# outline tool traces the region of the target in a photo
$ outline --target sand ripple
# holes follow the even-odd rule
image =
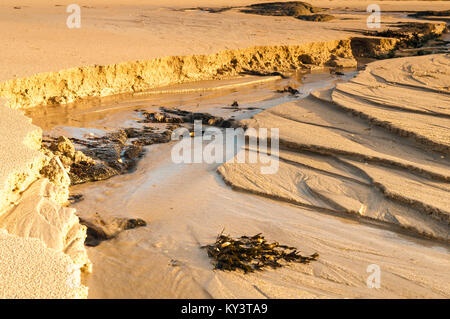
[[[304,99],[279,105],[261,113],[244,123],[251,127],[280,127],[280,167],[278,173],[273,175],[262,175],[259,168],[262,164],[241,164],[227,163],[218,169],[223,178],[235,188],[332,213],[339,213],[408,229],[426,236],[448,241],[450,214],[450,169],[448,157],[450,142],[450,103],[448,91],[450,69],[448,56],[443,55],[428,56],[381,61],[371,64],[352,81],[339,85],[331,92],[320,92]],[[247,148],[246,152],[255,151]]]

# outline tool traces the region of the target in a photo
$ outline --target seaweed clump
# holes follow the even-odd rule
[[[214,260],[215,269],[234,271],[240,269],[246,273],[250,273],[256,270],[260,271],[269,266],[274,269],[282,267],[286,265],[280,262],[294,262],[306,264],[316,260],[320,256],[317,252],[309,256],[302,256],[295,247],[290,247],[285,245],[281,245],[277,242],[268,243],[261,233],[251,237],[245,236],[235,239],[221,233],[217,238],[215,243],[211,245],[202,246],[202,248],[207,250],[208,256]]]
[[[290,16],[302,20],[318,22],[321,22],[333,20],[335,17],[331,15],[327,14],[317,14],[325,10],[321,8],[313,7],[311,4],[299,1],[289,1],[287,2],[280,2],[260,3],[249,5],[245,9],[241,9],[241,12],[251,14],[263,15],[268,16]]]

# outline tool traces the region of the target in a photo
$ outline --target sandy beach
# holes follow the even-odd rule
[[[66,8],[72,1],[4,1],[0,5],[0,99],[0,298],[450,298],[449,228],[450,217],[450,62],[446,29],[449,16],[410,15],[417,12],[450,10],[448,1],[378,1],[382,12],[380,29],[368,29],[366,8],[372,1],[308,1],[315,8],[304,16],[254,11],[257,1],[241,0],[136,1],[80,1],[81,28],[68,29]],[[239,139],[241,153],[226,153],[224,163],[174,163],[172,133],[178,128],[187,127],[203,147],[207,144],[193,129],[194,118],[226,134],[224,128],[279,129],[279,151],[275,174],[262,173],[274,154],[264,150],[256,163],[235,161],[241,155],[248,159],[259,150]],[[280,268],[251,273],[217,270],[203,247],[212,243],[222,231],[234,238],[262,233],[269,240],[295,247],[304,255],[319,254],[319,258],[308,264],[289,263]],[[368,281],[373,264],[381,270],[381,287],[370,289]],[[249,134],[262,142],[265,136]]]

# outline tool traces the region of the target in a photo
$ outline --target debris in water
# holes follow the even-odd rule
[[[308,21],[321,22],[325,22],[330,21],[335,19],[336,18],[332,15],[328,14],[314,14],[310,15],[299,15],[295,17],[298,19]]]
[[[293,88],[290,86],[287,87],[282,90],[277,90],[278,93],[290,93],[292,95],[298,95],[299,93],[299,91],[298,90]]]
[[[346,75],[342,72],[334,70],[330,70],[330,74],[333,74],[339,76],[343,76]]]
[[[244,70],[240,73],[244,75],[263,76],[279,76],[284,79],[286,79],[289,77],[277,71],[271,71],[273,72],[261,70],[247,69],[242,69]]]
[[[178,109],[170,109],[161,107],[162,112],[165,114],[169,113],[182,117],[182,123],[193,123],[197,120],[201,120],[202,124],[219,127],[226,128],[233,127],[233,120],[215,116],[208,113],[195,112],[191,112]]]
[[[48,136],[43,140],[42,151],[47,157],[47,161],[41,171],[41,175],[48,178],[57,185],[65,185],[70,178],[70,185],[75,185],[90,182],[105,180],[117,175],[129,173],[135,169],[139,160],[145,153],[144,146],[170,142],[173,131],[183,125],[188,126],[196,120],[201,120],[203,124],[224,128],[230,128],[237,124],[234,119],[226,119],[206,113],[197,113],[161,107],[159,112],[151,112],[137,109],[134,111],[140,113],[145,118],[138,123],[163,123],[165,127],[154,127],[144,126],[139,128],[133,127],[124,128],[108,133],[103,136],[97,136],[90,134],[82,139],[72,137],[68,138],[63,136],[56,138]],[[191,132],[191,137],[195,134]]]
[[[112,132],[100,137],[90,137],[86,139],[68,138],[61,136],[57,139],[49,137],[43,141],[42,151],[49,157],[49,163],[41,170],[41,174],[49,179],[53,182],[58,179],[62,178],[58,171],[58,166],[50,159],[59,158],[63,165],[70,179],[71,185],[75,185],[90,182],[104,180],[117,175],[131,172],[136,166],[139,159],[143,157],[145,151],[142,147],[156,143],[165,143],[169,142],[174,127],[168,127],[162,131],[157,132],[151,128],[145,127],[143,128],[127,128]],[[75,149],[74,143],[84,147],[80,150]]]
[[[181,264],[178,260],[174,259],[171,259],[170,264],[172,267],[177,267],[181,266]]]
[[[85,242],[86,246],[94,247],[99,245],[102,241],[109,240],[116,237],[120,233],[123,231],[132,229],[140,227],[144,227],[148,225],[144,220],[137,218],[132,219],[115,217],[113,218],[109,217],[102,218],[97,212],[93,217],[88,219],[80,217],[80,223],[87,227],[87,236]]]
[[[82,194],[72,194],[74,195],[70,195],[68,200],[69,200],[70,203],[73,204],[80,202],[84,199],[84,198]]]
[[[215,265],[215,269],[235,271],[233,270],[241,269],[246,273],[253,272],[256,270],[263,270],[263,268],[269,266],[273,268],[279,268],[285,266],[279,261],[291,262],[295,262],[307,264],[318,259],[319,254],[315,253],[310,256],[304,256],[300,255],[296,248],[282,245],[277,242],[269,243],[264,238],[261,233],[251,237],[245,236],[235,239],[221,233],[217,238],[215,244],[200,247],[207,250],[208,256],[214,260]]]

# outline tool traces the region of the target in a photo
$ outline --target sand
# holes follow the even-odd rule
[[[387,62],[372,63],[368,68],[355,79],[345,84],[339,84],[332,95],[333,102],[361,116],[369,118],[374,122],[379,123],[392,131],[401,131],[402,136],[411,136],[429,149],[434,149],[448,154],[450,150],[450,138],[448,129],[450,125],[450,74],[449,69],[450,59],[448,55],[438,55],[403,59],[397,59]]]
[[[217,78],[236,74],[244,68],[272,70],[280,70],[291,65],[297,67],[304,62],[320,66],[330,61],[332,53],[344,57],[351,55],[350,43],[335,40],[349,41],[350,37],[362,37],[361,32],[366,31],[367,12],[362,11],[361,2],[348,2],[347,7],[356,9],[349,14],[341,14],[337,7],[336,20],[322,23],[303,21],[290,17],[272,17],[241,13],[238,7],[221,13],[212,13],[202,10],[183,10],[199,6],[203,2],[170,2],[162,7],[159,1],[150,5],[138,0],[136,4],[122,5],[119,1],[107,2],[102,1],[86,4],[81,3],[83,22],[81,29],[69,29],[65,24],[66,13],[64,3],[24,2],[20,9],[13,9],[18,4],[6,1],[0,14],[0,35],[10,47],[0,53],[0,59],[6,63],[0,70],[0,84],[0,95],[8,98],[9,105],[15,109],[57,102],[68,103],[87,96],[102,96],[145,89],[187,81]],[[385,12],[382,28],[387,28],[400,21],[416,21],[400,14]],[[396,41],[378,39],[372,44],[386,53],[395,46]],[[401,7],[394,1],[383,4],[384,10],[395,10]],[[330,2],[317,2],[317,6],[336,7]],[[282,56],[282,66],[269,62],[277,61],[277,56]],[[405,6],[417,7],[415,2],[401,2]],[[224,2],[218,1],[214,6],[223,6]],[[46,81],[45,87],[38,84]],[[248,1],[236,5],[253,3]],[[432,3],[429,8],[438,7]],[[196,55],[189,59],[186,55]],[[141,63],[132,63],[138,59]],[[238,64],[233,63],[237,58]]]
[[[149,149],[148,160],[144,160],[133,175],[120,176],[91,187],[84,185],[74,187],[72,191],[86,195],[84,200],[75,206],[84,218],[96,212],[105,216],[142,218],[150,223],[147,227],[121,233],[117,238],[87,250],[95,266],[94,271],[88,278],[89,298],[449,298],[448,248],[438,243],[426,241],[378,227],[362,224],[357,221],[321,213],[314,209],[307,209],[232,190],[226,186],[215,172],[218,165],[174,165],[170,158],[171,145],[155,145]],[[269,239],[297,247],[304,254],[320,253],[319,260],[309,265],[293,264],[285,268],[247,275],[240,272],[214,271],[212,263],[200,246],[213,243],[216,237],[224,228],[231,236],[252,235],[262,232]],[[366,282],[368,277],[367,266],[377,264],[381,269],[381,289],[368,289]]]
[[[449,231],[450,203],[448,199],[450,174],[447,142],[449,124],[445,115],[434,112],[437,108],[445,111],[450,107],[446,94],[425,94],[435,88],[414,78],[420,68],[440,89],[449,84],[448,77],[449,66],[446,55],[432,55],[427,57],[394,59],[369,64],[365,70],[347,83],[338,83],[331,93],[331,102],[319,98],[320,93],[299,101],[282,104],[260,113],[243,123],[253,128],[280,127],[281,160],[279,173],[271,175],[263,175],[260,171],[261,164],[247,164],[227,163],[218,170],[229,184],[239,189],[296,203],[302,206],[321,208],[339,212],[343,212],[400,226],[428,236],[448,241]],[[380,75],[371,82],[365,81],[376,69]],[[412,97],[420,94],[422,98],[410,107]],[[416,108],[427,110],[428,114],[417,114]],[[342,95],[351,91],[355,95]],[[349,116],[348,110],[356,115]]]
[[[84,240],[86,236],[86,231],[85,227],[79,224],[79,220],[73,208],[61,207],[61,203],[58,203],[60,191],[56,185],[52,184],[46,179],[40,179],[31,185],[22,195],[19,201],[10,209],[5,211],[0,217],[0,227],[10,233],[25,238],[36,238],[41,240],[47,247],[59,252],[63,252],[72,259],[75,268],[81,269],[89,266],[89,261],[84,246]],[[61,196],[67,200],[67,196]]]
[[[73,209],[61,207],[68,199],[68,184],[63,188],[50,184],[48,180],[40,178],[39,170],[45,165],[45,156],[39,151],[42,131],[20,112],[1,105],[0,110],[1,121],[0,156],[0,228],[0,298],[87,298],[87,288],[80,283],[80,270],[90,271],[90,262],[83,244],[86,234],[86,228],[80,225]],[[76,283],[70,287],[71,281]]]
[[[284,158],[291,160],[291,165],[280,164],[279,174],[262,176],[257,166],[253,172],[245,165],[213,165],[174,164],[170,157],[171,145],[154,145],[149,148],[146,155],[134,173],[91,185],[80,185],[72,188],[72,192],[85,195],[85,199],[75,205],[81,217],[91,220],[95,213],[109,217],[141,218],[149,222],[147,227],[121,233],[117,238],[87,250],[96,270],[87,278],[91,298],[358,298],[448,298],[448,281],[448,245],[442,242],[417,238],[420,231],[439,237],[448,234],[448,228],[424,214],[391,201],[375,188],[366,174],[329,157],[300,152],[282,152]],[[319,261],[308,265],[291,265],[283,269],[248,275],[215,271],[205,252],[199,246],[211,243],[223,228],[233,236],[250,235],[263,232],[267,238],[298,247],[305,254],[320,253]],[[136,107],[147,108],[156,100],[160,106],[174,106],[199,112],[226,105],[237,98],[241,107],[273,107],[255,116],[256,119],[292,104],[311,105],[311,109],[335,122],[332,126],[344,125],[349,132],[362,134],[367,126],[339,111],[333,112],[320,101],[307,99],[286,103],[291,98],[260,88],[241,88],[236,92],[217,92],[203,98],[193,92],[179,96],[166,94],[116,105],[116,113],[121,108],[125,114]],[[325,194],[343,206],[351,204],[359,211],[362,202],[368,206],[366,215],[375,215],[374,223],[367,218],[351,218],[348,212],[334,208],[326,210],[331,201],[325,202],[311,192],[303,199],[313,202],[316,206],[293,205],[229,189],[216,172],[217,168],[235,170],[224,174],[246,185],[274,191],[277,186],[284,194],[289,187],[298,199],[303,185],[290,183],[291,176],[296,183],[300,177],[305,177],[305,183]],[[367,289],[367,267],[374,263],[381,267],[381,289]],[[105,112],[102,121],[85,122],[80,126],[100,129],[124,117],[112,112]],[[399,139],[380,129],[372,134],[379,137],[381,156],[390,150],[385,145],[388,138],[398,143]],[[412,153],[415,160],[424,155],[420,148],[414,150],[412,142],[391,153],[399,155],[406,150]],[[438,173],[447,170],[447,165],[435,166],[435,159],[424,156],[423,161]],[[67,110],[66,116],[74,122],[61,121],[63,125],[76,125],[76,110]],[[395,223],[395,219],[415,227],[408,232]],[[302,116],[297,106],[290,116]],[[383,176],[390,176],[387,168],[382,168]],[[421,186],[420,192],[435,190]],[[338,198],[339,190],[345,193]],[[306,91],[312,86],[305,84]],[[311,135],[312,129],[306,130]]]
[[[7,299],[35,298],[40,299],[44,298],[48,299],[67,298],[86,298],[87,294],[87,288],[82,286],[79,280],[79,275],[70,258],[66,255],[53,249],[46,247],[44,243],[38,239],[30,238],[25,238],[9,234],[4,230],[0,228],[0,256],[1,260],[0,267],[0,298]]]
[[[9,99],[5,103],[13,108],[23,108],[51,102],[70,102],[84,96],[101,96],[193,80],[208,79],[217,74],[218,68],[210,68],[210,72],[204,78],[198,70],[208,70],[195,58],[170,57],[196,54],[213,56],[221,50],[233,50],[237,56],[243,56],[240,66],[245,67],[255,53],[270,52],[257,62],[263,65],[281,51],[287,52],[285,62],[292,58],[291,52],[306,51],[311,57],[322,51],[314,65],[322,65],[328,62],[334,49],[339,49],[339,54],[348,58],[349,36],[361,36],[360,31],[366,28],[366,2],[360,1],[310,1],[315,5],[334,8],[338,11],[345,7],[353,11],[351,15],[335,13],[338,19],[320,24],[296,20],[289,17],[269,17],[244,14],[235,9],[218,14],[214,14],[200,10],[179,10],[200,6],[212,6],[210,1],[149,1],[136,0],[125,4],[119,0],[82,2],[82,29],[67,29],[65,7],[70,1],[18,1],[7,0],[0,3],[0,40],[4,44],[0,54],[0,95]],[[45,158],[38,152],[41,132],[23,115],[2,105],[0,109],[0,216],[4,221],[3,227],[14,234],[1,234],[2,272],[10,283],[1,285],[1,297],[40,297],[47,298],[86,297],[86,288],[67,286],[65,268],[69,264],[77,270],[88,267],[86,254],[80,244],[84,236],[84,230],[78,223],[73,211],[61,208],[61,204],[67,199],[67,191],[55,189],[50,197],[34,190],[32,185],[47,185],[45,180],[36,181]],[[407,280],[393,281],[386,296],[420,296],[443,297],[448,288],[438,277],[438,268],[424,279],[417,279],[414,268],[402,273],[397,269],[390,272]],[[211,277],[211,289],[188,289],[183,292],[192,296],[247,296],[261,289],[255,284],[243,287],[242,280],[231,281],[234,286],[231,293],[221,288],[224,282]],[[411,257],[424,271],[445,262],[446,252],[430,250],[420,246],[398,257],[393,253],[390,257],[399,259],[401,264]],[[280,289],[273,288],[270,279],[266,284],[270,296],[325,297],[332,289],[328,282],[324,283],[320,292],[313,289],[313,283],[308,289],[286,288],[286,280],[279,284]],[[383,10],[403,10],[406,6],[418,10],[447,9],[448,4],[442,2],[382,1]],[[160,297],[180,296],[182,275],[175,273],[168,277],[176,285],[166,291],[143,289],[145,296],[151,291]],[[424,159],[414,167],[434,176],[447,175],[440,169],[447,164],[438,159],[431,165]],[[350,285],[347,277],[332,295],[371,296],[366,288],[352,293],[342,287]],[[426,228],[419,231],[439,238],[443,230],[426,220]],[[156,73],[147,73],[148,78],[142,78],[142,65],[149,65],[152,72],[161,72],[150,86],[142,84]],[[343,265],[337,258],[334,270],[346,268],[362,281],[354,262]],[[406,19],[393,12],[383,16],[384,25]],[[115,296],[139,291],[122,286],[109,289]],[[155,258],[155,268],[147,270],[156,276],[150,283],[152,289],[163,272],[156,271],[159,259]],[[416,225],[418,217],[411,213],[404,224]],[[228,65],[234,56],[225,51],[223,65]],[[432,206],[438,218],[448,208]],[[379,233],[378,252],[374,255],[380,254],[384,235]],[[412,294],[395,289],[412,285]],[[404,248],[403,244],[390,242],[394,251]],[[10,260],[12,248],[19,252],[18,259]],[[228,2],[220,0],[214,2],[214,6],[225,6]],[[280,45],[292,46],[294,51],[273,47]],[[181,66],[187,67],[188,72],[172,72]],[[237,1],[235,5],[247,5],[253,1]],[[424,198],[408,198],[428,205]],[[370,173],[373,179],[379,179],[375,168]],[[203,239],[208,240],[214,234],[210,229]],[[328,272],[331,268],[324,267],[325,278],[332,277]],[[391,47],[396,43],[387,41],[380,46]],[[43,209],[38,206],[51,201],[50,207]],[[40,269],[41,276],[29,277]],[[440,195],[430,191],[429,199]],[[107,70],[95,65],[111,65]],[[349,243],[344,236],[342,247]],[[423,253],[431,258],[422,261]],[[355,232],[359,242],[359,225]],[[163,64],[157,59],[168,57]],[[169,80],[164,81],[169,74],[175,74]],[[314,276],[304,280],[314,282]],[[170,222],[165,231],[170,233]],[[207,262],[203,258],[204,272]],[[74,241],[64,242],[63,237]],[[275,62],[270,68],[279,67]],[[243,218],[238,224],[246,224]],[[46,257],[42,268],[42,256]],[[408,164],[397,160],[402,166]],[[175,240],[183,242],[182,236]],[[93,251],[95,261],[99,260]],[[253,46],[263,46],[255,50]],[[41,213],[47,214],[43,220]],[[158,209],[165,210],[162,204]]]
[[[0,38],[9,45],[0,54],[0,81],[24,77],[43,72],[54,72],[73,67],[96,64],[105,65],[138,60],[146,60],[157,57],[215,53],[227,49],[246,48],[259,45],[285,45],[327,41],[344,38],[356,34],[350,30],[366,29],[367,14],[365,10],[370,1],[309,1],[314,5],[322,7],[343,9],[347,7],[358,10],[359,14],[342,17],[352,19],[326,22],[318,24],[313,22],[299,21],[290,17],[271,17],[245,14],[233,11],[217,14],[201,11],[176,11],[172,9],[191,8],[200,6],[213,7],[229,6],[229,1],[197,1],[193,0],[153,1],[135,0],[131,2],[99,0],[77,2],[82,8],[82,29],[67,29],[66,24],[66,6],[73,2],[64,0],[36,1],[25,0],[20,2],[7,0],[0,3]],[[380,1],[382,10],[441,10],[450,9],[450,4],[443,1]],[[383,17],[383,23],[402,21],[404,18],[386,13]],[[233,6],[245,5],[257,2],[248,0],[233,1]],[[13,9],[14,6],[22,6],[21,10]]]
[[[0,105],[1,124],[0,129],[0,229],[1,233],[0,246],[1,281],[0,298],[87,298],[87,288],[81,284],[81,271],[88,273],[92,269],[84,245],[87,229],[81,225],[73,209],[61,207],[68,199],[68,183],[58,186],[52,184],[40,175],[40,171],[47,161],[46,156],[40,152],[42,130],[31,123],[30,119],[24,116],[22,112]]]
[[[17,199],[19,193],[26,189],[30,184],[38,175],[39,167],[42,167],[44,161],[43,156],[38,150],[40,147],[40,137],[42,133],[41,129],[31,124],[31,120],[23,116],[21,112],[12,110],[4,105],[4,101],[0,101],[0,115],[1,119],[0,132],[1,139],[0,148],[0,160],[2,164],[0,167],[0,212]]]

